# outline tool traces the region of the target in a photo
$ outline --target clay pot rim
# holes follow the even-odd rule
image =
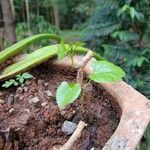
[[[150,102],[147,98],[137,91],[134,88],[123,81],[121,81],[116,83],[98,84],[101,86],[113,96],[118,103],[122,111],[122,113],[119,124],[117,128],[111,137],[108,141],[103,148],[103,150],[135,150],[138,143],[142,137],[150,121]],[[53,60],[53,64],[65,67],[71,67],[71,62],[69,58],[65,57],[62,61],[59,61]],[[82,63],[83,56],[75,55],[74,60],[75,65],[79,67]],[[85,73],[88,74],[92,72],[91,63],[94,59],[94,57],[87,65],[85,68]]]

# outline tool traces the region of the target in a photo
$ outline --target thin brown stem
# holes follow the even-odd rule
[[[91,52],[90,50],[85,56],[83,59],[83,63],[79,69],[77,75],[77,81],[82,87],[83,82],[84,70],[84,69],[87,64],[91,59],[93,56],[92,50]]]
[[[84,75],[84,71],[85,67],[91,59],[93,56],[93,55],[92,51],[89,51],[85,56],[83,59],[83,63],[79,69],[77,75],[77,82],[81,85],[82,89],[82,94],[80,98],[80,108],[83,118],[87,120],[91,120],[88,122],[92,122],[92,119],[90,119],[91,111],[89,108],[91,100],[92,94],[92,90],[93,88],[91,83],[89,83],[83,84]]]

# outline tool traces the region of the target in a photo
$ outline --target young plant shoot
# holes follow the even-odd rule
[[[7,81],[5,81],[5,82],[2,86],[2,87],[7,88],[9,88],[11,86],[17,86],[22,85],[25,81],[25,80],[33,78],[33,76],[31,74],[27,73],[22,73],[24,74],[17,75],[15,79],[11,79]]]
[[[65,106],[72,103],[80,96],[81,92],[82,89],[83,91],[82,85],[83,75],[84,69],[85,67],[92,57],[93,56],[92,51],[89,51],[85,57],[83,64],[79,69],[78,71],[77,78],[77,82],[79,83],[67,83],[66,81],[62,82],[58,88],[56,93],[56,97],[57,103],[60,109],[66,108],[65,107]],[[104,60],[99,61],[95,60],[94,60],[91,67],[92,67],[93,71],[93,72],[88,75],[90,76],[88,76],[91,81],[94,81],[98,83],[102,83],[115,82],[119,81],[125,76],[125,72],[119,67],[114,65],[114,64]],[[67,51],[66,48],[65,51]]]
[[[83,65],[79,68],[77,76],[77,83],[67,83],[66,81],[62,82],[60,86],[58,88],[56,93],[56,97],[57,103],[60,109],[62,109],[67,105],[72,103],[80,96],[83,85],[82,84],[84,68],[93,56],[96,60],[92,63],[93,72],[88,76],[90,80],[100,83],[103,83],[120,81],[125,75],[124,71],[119,67],[111,63],[104,60],[104,58],[94,52],[91,51],[86,48],[83,47],[85,43],[78,42],[67,44],[64,43],[64,40],[55,35],[47,34],[40,34],[23,40],[15,44],[1,52],[0,53],[0,64],[5,62],[5,61],[18,54],[25,48],[30,44],[31,44],[38,40],[51,38],[49,39],[54,39],[59,42],[61,41],[61,43],[44,47],[41,48],[33,52],[23,59],[18,62],[11,65],[7,67],[0,71],[0,81],[3,81],[12,77],[16,77],[15,79],[11,79],[5,82],[2,86],[3,87],[7,88],[13,85],[15,86],[22,85],[26,79],[29,79],[33,77],[33,76],[29,74],[24,72],[44,62],[57,55],[58,59],[59,60],[63,59],[66,55],[69,55],[72,65],[73,68],[75,68],[74,59],[73,61],[74,56],[76,53],[83,54],[87,54],[85,57],[89,54],[90,57],[84,61],[83,60]],[[20,74],[23,73],[22,75],[17,75]]]
[[[69,43],[67,47],[66,46],[63,39],[62,38],[61,43],[58,49],[57,54],[58,60],[61,60],[68,54],[70,58],[72,65],[73,69],[75,67],[73,58],[75,54],[76,49],[81,46],[84,46],[85,44],[86,43],[82,43],[78,41],[74,43]]]

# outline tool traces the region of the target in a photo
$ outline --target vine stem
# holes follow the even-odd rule
[[[74,59],[73,60],[73,55],[70,55],[71,62],[72,66],[72,68],[75,68]]]
[[[81,66],[78,71],[77,76],[77,81],[82,87],[84,74],[84,69],[87,64],[91,59],[93,56],[93,52],[92,51],[88,51],[88,52],[83,59],[83,62]]]

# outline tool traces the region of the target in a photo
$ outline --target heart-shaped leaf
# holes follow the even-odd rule
[[[92,67],[94,71],[95,72],[92,72],[89,76],[90,79],[96,82],[102,83],[113,82],[119,81],[125,76],[125,72],[119,67],[114,65],[114,64],[104,60],[100,61],[95,61],[92,63]]]
[[[61,83],[56,92],[56,100],[58,105],[60,109],[62,109],[67,105],[71,103],[78,98],[81,92],[81,87],[79,83],[68,83],[65,81]]]

